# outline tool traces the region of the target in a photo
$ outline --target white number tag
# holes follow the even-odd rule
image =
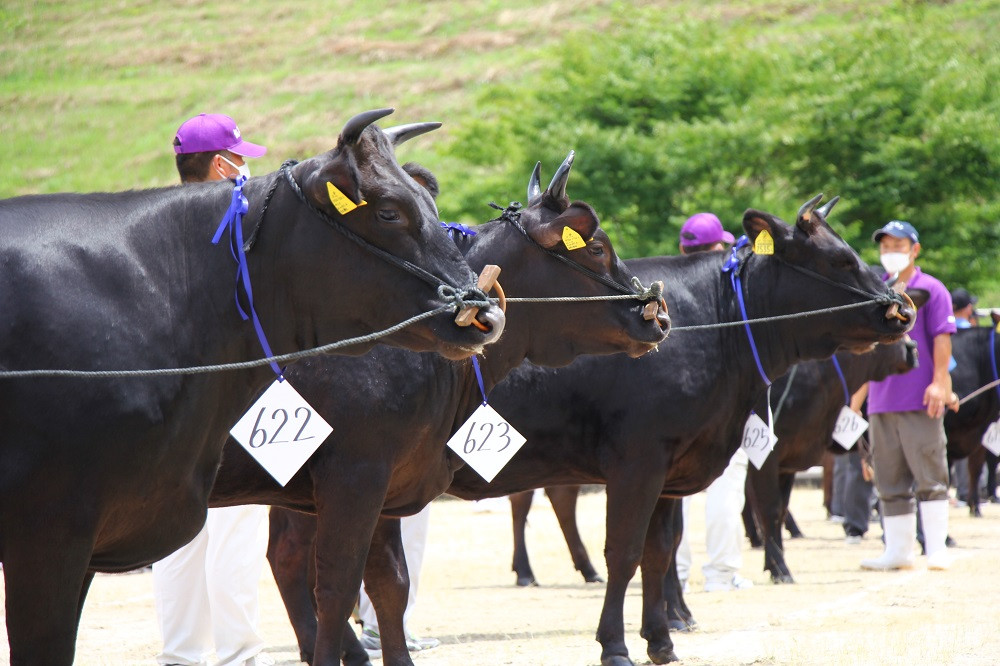
[[[751,414],[745,425],[741,446],[751,462],[759,470],[762,466],[777,442],[777,437],[764,421],[756,414]]]
[[[301,467],[332,431],[332,427],[292,388],[289,382],[276,380],[259,398],[229,432],[278,483],[284,486]]]
[[[867,430],[869,426],[868,422],[855,412],[845,405],[841,410],[836,422],[833,433],[833,439],[845,449],[850,450],[862,434]]]
[[[527,440],[487,404],[479,407],[452,437],[446,444],[454,451],[487,482],[491,481]]]
[[[983,446],[985,447],[995,455],[1000,455],[1000,419],[997,422],[991,423],[984,434],[982,441]]]

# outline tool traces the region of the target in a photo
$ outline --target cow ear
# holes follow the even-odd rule
[[[335,149],[323,157],[319,165],[306,179],[303,188],[312,202],[324,211],[345,214],[362,204],[363,196],[360,185],[361,176],[352,152],[348,149]]]
[[[928,291],[924,289],[918,289],[908,288],[905,292],[917,309],[921,308],[923,306],[929,301],[930,295]]]
[[[770,236],[773,243],[773,248],[778,248],[788,232],[789,227],[778,218],[768,213],[754,209],[749,209],[744,212],[743,226],[752,247],[756,247],[758,238],[765,230]]]
[[[567,249],[573,250],[584,246],[588,240],[592,239],[599,226],[599,220],[595,211],[587,204],[583,202],[575,202],[559,215],[552,219],[527,230],[530,236],[543,247],[551,248],[561,243],[565,244]]]

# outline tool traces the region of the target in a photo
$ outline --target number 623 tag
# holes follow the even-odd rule
[[[284,486],[331,433],[332,428],[287,381],[275,381],[258,399],[229,432],[278,483]]]
[[[479,407],[448,441],[447,445],[485,480],[490,483],[527,440],[519,433],[487,403]]]

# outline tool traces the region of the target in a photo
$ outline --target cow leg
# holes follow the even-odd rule
[[[971,516],[976,517],[982,517],[980,507],[979,484],[979,479],[985,462],[987,450],[982,445],[974,447],[968,458],[968,477],[969,481],[968,498],[968,504]]]
[[[677,566],[677,552],[682,539],[684,526],[683,513],[681,506],[682,500],[676,500],[676,506],[671,513],[667,513],[665,528],[669,530],[670,557],[663,583],[663,594],[667,616],[668,628],[673,631],[688,632],[692,631],[697,627],[697,623],[686,603],[683,596],[683,587],[680,582]]]
[[[316,520],[315,516],[279,507],[271,507],[269,515],[269,537],[267,558],[299,646],[301,661],[311,664],[315,647],[317,627],[315,603],[312,590],[315,584],[315,552]]]
[[[585,546],[580,536],[576,519],[576,509],[580,486],[553,486],[545,489],[558,521],[575,567],[583,576],[587,583],[605,582],[603,578],[596,572]]]
[[[664,480],[658,475],[650,479],[649,468],[656,468],[656,461],[646,459],[640,463],[622,464],[615,472],[614,477],[608,479],[605,556],[608,572],[608,581],[596,638],[602,645],[601,666],[633,666],[624,638],[623,605],[628,584],[634,576],[643,552],[646,532]]]
[[[317,631],[313,666],[340,666],[345,629],[349,629],[348,621],[358,596],[369,548],[384,498],[388,476],[366,476],[357,474],[336,484],[323,479],[314,479],[317,511],[315,600],[317,607]]]
[[[764,569],[771,573],[772,583],[794,583],[783,557],[782,529],[783,518],[782,493],[780,488],[778,455],[771,455],[766,460],[760,469],[748,469],[748,477],[751,481],[751,502],[756,513],[761,529],[765,552],[765,560]]]
[[[804,534],[798,526],[788,507],[789,505],[788,498],[785,499],[785,510],[784,527],[789,533],[789,538],[796,539],[805,538]]]
[[[66,539],[46,539],[40,541],[30,536],[37,533],[37,526],[7,524],[9,534],[18,534],[18,539],[5,538],[3,556],[6,602],[6,621],[11,665],[67,666],[73,663],[77,633],[83,606],[93,575],[88,568],[93,543],[68,543]],[[45,534],[71,534],[70,526],[65,526],[63,530],[52,528]],[[54,518],[56,514],[49,513],[48,519]]]
[[[750,486],[751,482],[748,475],[745,488],[745,495],[746,499],[742,513],[742,518],[746,535],[752,548],[757,549],[762,548],[763,544],[754,517],[752,503],[749,498],[753,495]]]
[[[538,585],[530,566],[526,545],[525,535],[527,518],[532,502],[534,491],[530,490],[509,495],[511,503],[514,547],[512,569],[516,574],[516,584],[521,587]]]
[[[385,666],[413,666],[406,644],[404,618],[409,590],[409,578],[401,534],[399,518],[381,518],[375,529],[365,569],[365,589],[376,611],[382,650],[382,661]]]
[[[997,477],[996,473],[998,462],[1000,462],[1000,458],[987,450],[986,455],[987,476],[986,480],[987,496],[986,500],[992,503],[996,503],[1000,500],[997,496]]]
[[[663,582],[672,557],[673,547],[673,513],[679,510],[680,500],[661,499],[657,501],[647,529],[641,564],[641,573],[643,594],[641,635],[647,642],[647,654],[654,664],[664,664],[679,660],[674,651],[664,607]]]
[[[832,515],[833,483],[833,479],[834,455],[828,451],[825,451],[822,458],[822,478],[823,504],[827,512],[828,516]]]

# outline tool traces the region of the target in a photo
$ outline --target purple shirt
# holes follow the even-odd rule
[[[933,340],[936,335],[956,332],[950,293],[940,281],[916,268],[914,274],[906,284],[908,289],[920,289],[928,291],[930,295],[928,302],[918,310],[914,326],[909,335],[917,344],[919,366],[904,374],[891,375],[884,380],[870,383],[868,403],[868,413],[915,411],[924,411],[923,397],[927,386],[932,382],[934,365],[933,352]]]

